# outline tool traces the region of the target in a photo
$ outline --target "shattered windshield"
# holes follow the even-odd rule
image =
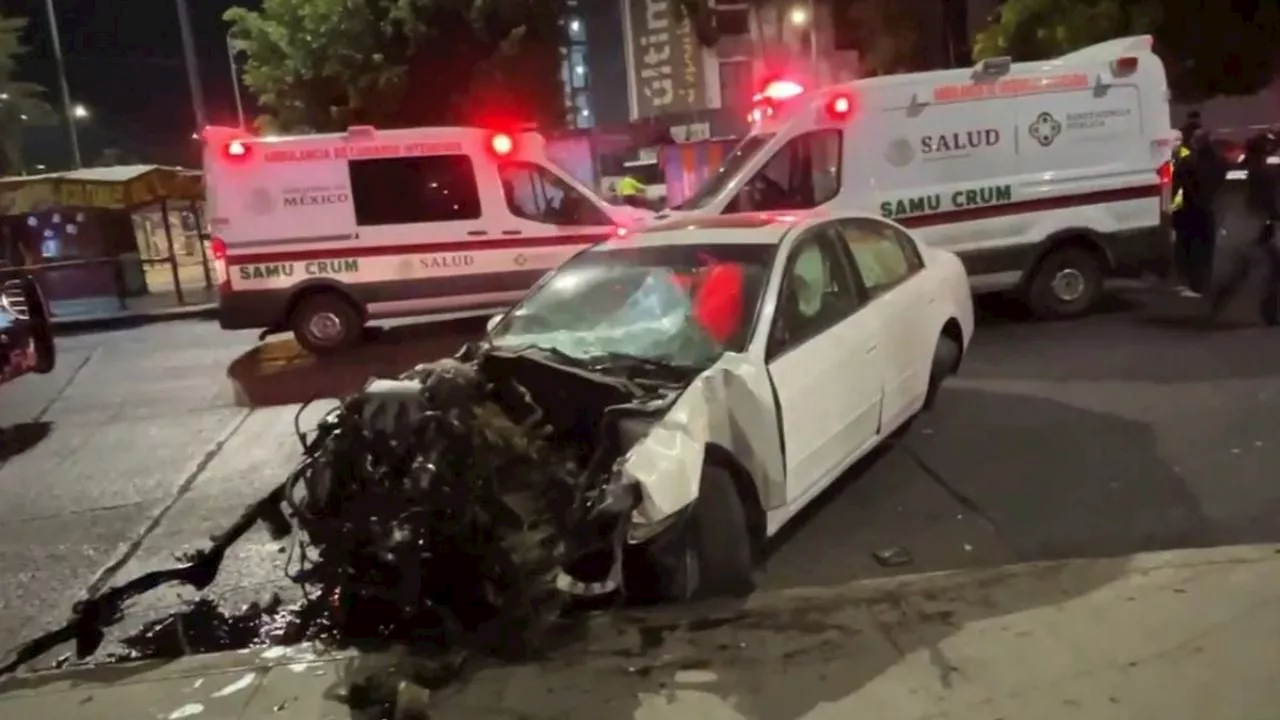
[[[756,154],[773,138],[775,134],[758,134],[745,137],[727,158],[714,175],[708,178],[694,194],[673,209],[680,210],[697,210],[702,209],[725,189]]]
[[[622,357],[685,367],[707,367],[724,353],[744,350],[775,246],[758,244],[636,245],[634,240],[620,239],[582,253],[559,268],[495,327],[488,338],[494,348],[512,351],[538,347],[580,361],[607,360]]]

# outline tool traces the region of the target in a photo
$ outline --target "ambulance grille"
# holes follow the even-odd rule
[[[5,282],[0,291],[0,301],[8,312],[18,318],[24,320],[29,319],[30,313],[23,287],[22,282],[18,280],[11,280]]]

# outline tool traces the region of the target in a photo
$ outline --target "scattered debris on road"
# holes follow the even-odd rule
[[[365,390],[326,415],[310,437],[299,429],[304,458],[291,476],[247,510],[223,533],[176,568],[151,572],[76,603],[69,623],[16,649],[0,669],[5,675],[70,641],[81,660],[98,652],[108,628],[120,621],[127,601],[162,585],[178,583],[203,591],[213,583],[229,547],[259,522],[278,540],[293,534],[300,565],[290,576],[304,591],[306,601],[289,607],[277,600],[229,615],[205,598],[125,639],[123,658],[163,657],[318,639],[341,645],[375,638],[439,652],[523,657],[539,648],[572,597],[556,586],[566,572],[579,582],[620,592],[615,579],[622,534],[639,495],[609,472],[621,453],[610,426],[612,412],[644,397],[644,391],[626,392],[631,383],[584,380],[608,391],[591,395],[545,363],[506,353],[499,357],[467,348],[456,358],[421,365],[397,380],[373,380]]]
[[[913,562],[913,558],[909,551],[899,546],[896,546],[876,551],[872,553],[873,558],[883,567],[899,567],[908,565]]]

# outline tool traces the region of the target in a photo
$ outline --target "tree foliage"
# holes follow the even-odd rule
[[[22,143],[25,128],[38,124],[48,124],[56,121],[56,114],[43,98],[45,90],[37,84],[16,80],[19,62],[29,49],[22,41],[22,34],[28,24],[25,18],[0,17],[0,175],[22,174],[26,171],[22,153]]]
[[[496,119],[552,125],[563,121],[559,49],[562,0],[264,0],[261,11],[233,8],[224,16],[232,25],[231,36],[247,56],[242,78],[266,114],[258,124],[276,131],[333,131],[358,123],[387,127],[473,123]]]
[[[912,70],[919,64],[918,26],[920,21],[913,4],[895,0],[858,0],[854,2],[831,4],[836,15],[831,21],[853,28],[856,33],[861,72],[865,75],[880,75]],[[675,7],[677,14],[690,19],[696,35],[704,46],[711,47],[718,42],[719,36],[715,26],[712,0],[677,0]],[[797,5],[793,0],[746,0],[757,20],[756,33],[763,35],[760,18],[766,15],[779,29],[785,22],[785,15]]]
[[[856,29],[860,72],[866,76],[884,75],[910,71],[919,64],[918,41],[919,37],[916,28],[921,20],[915,15],[915,5],[897,0],[860,0],[849,5],[848,17],[835,18],[835,22],[846,23]]]
[[[1181,100],[1194,101],[1222,94],[1251,94],[1270,82],[1276,74],[1278,53],[1275,39],[1280,38],[1280,6],[1273,0],[1220,0],[1208,3],[1184,3],[1173,0],[1006,0],[993,18],[992,23],[977,34],[973,44],[975,59],[1008,55],[1019,61],[1051,58],[1110,38],[1151,33],[1155,39],[1155,50],[1164,58],[1172,91]]]

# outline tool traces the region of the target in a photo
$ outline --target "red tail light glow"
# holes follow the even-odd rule
[[[215,270],[217,278],[217,288],[220,294],[226,294],[231,290],[230,283],[230,276],[227,265],[227,248],[224,240],[215,236],[210,240],[210,249],[214,260]]]
[[[1171,162],[1164,162],[1158,169],[1158,176],[1161,184],[1166,186],[1171,184],[1173,179],[1173,167]]]
[[[247,156],[249,152],[249,146],[241,140],[234,140],[227,144],[225,151],[228,157],[233,158],[243,158]]]
[[[1138,57],[1128,56],[1113,61],[1112,66],[1112,74],[1118,76],[1123,76],[1131,74],[1137,70],[1139,62]]]

